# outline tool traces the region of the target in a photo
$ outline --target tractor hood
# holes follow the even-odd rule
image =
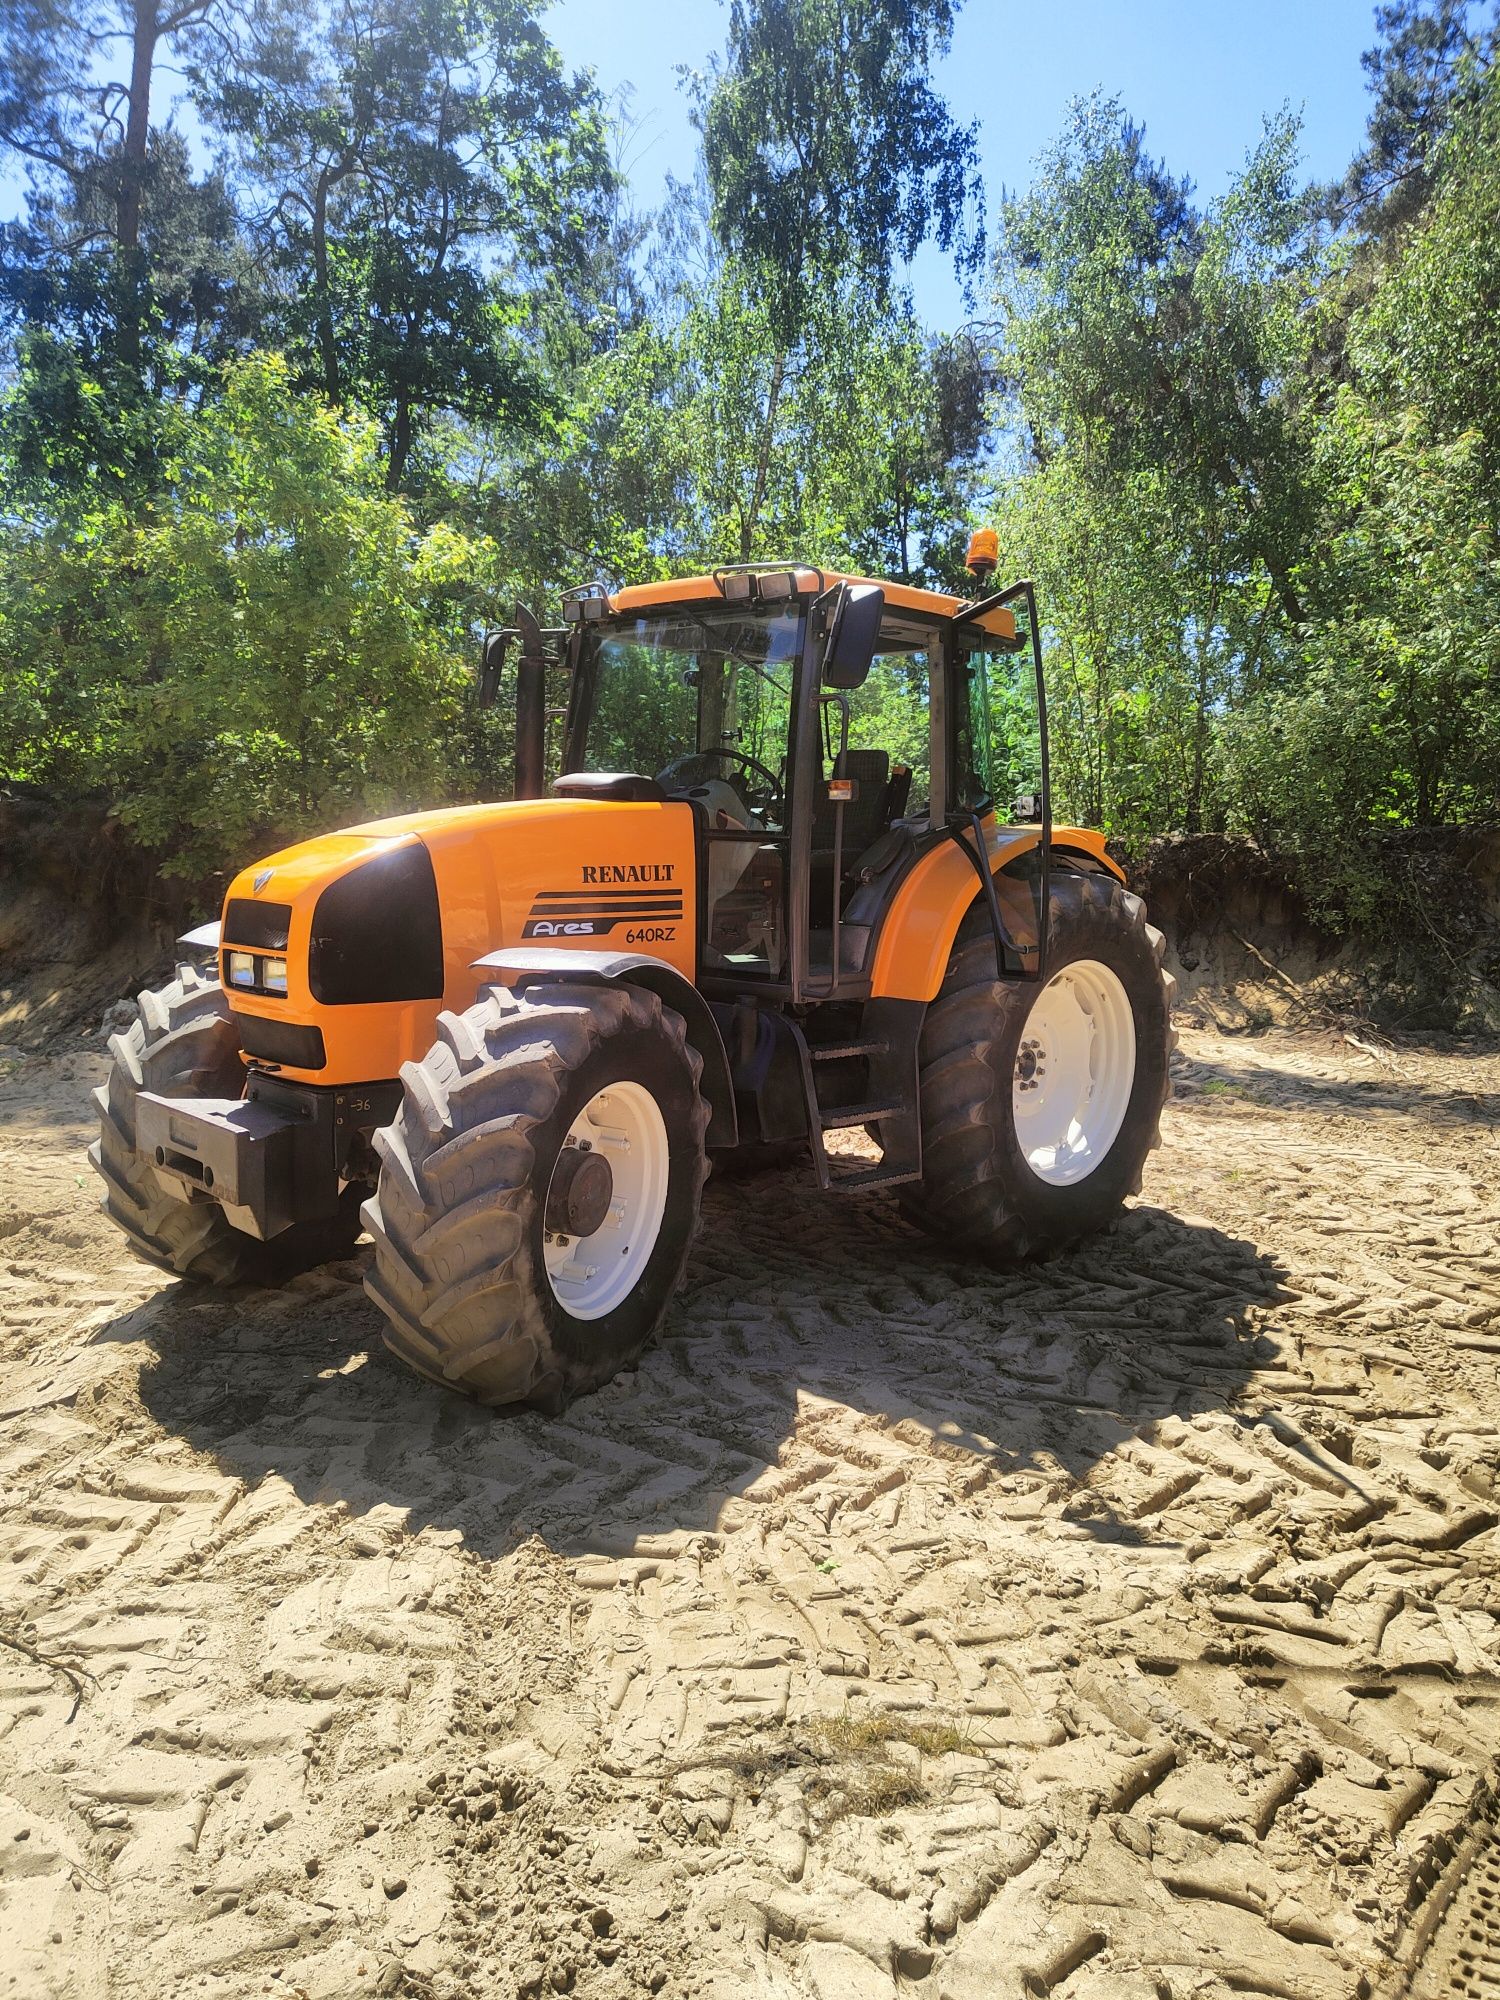
[[[553,799],[450,808],[373,822],[291,846],[245,868],[228,886],[221,929],[221,974],[247,1055],[315,1082],[389,1077],[430,1048],[440,1008],[461,1009],[474,1000],[482,981],[473,966],[485,953],[534,940],[545,947],[645,949],[692,976],[697,942],[692,809],[683,802]]]

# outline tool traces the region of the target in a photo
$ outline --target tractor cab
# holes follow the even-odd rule
[[[981,821],[1024,811],[1038,819],[1029,873],[1039,885],[1045,840],[1044,727],[1039,678],[1012,609],[797,567],[745,566],[670,585],[572,593],[557,658],[570,675],[551,791],[563,797],[680,800],[693,807],[698,868],[697,984],[710,997],[746,991],[797,1003],[867,998],[884,916],[913,867],[938,844],[974,840]],[[1036,895],[1009,894],[1006,950],[1018,974],[1037,953]],[[540,790],[544,756],[519,757]]]

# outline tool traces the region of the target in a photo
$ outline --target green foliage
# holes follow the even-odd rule
[[[1500,69],[1493,67],[1472,84],[1441,153],[1441,170],[1430,205],[1406,238],[1350,338],[1354,361],[1369,390],[1389,407],[1418,409],[1437,435],[1448,439],[1469,431],[1482,441],[1493,479],[1500,479],[1500,146]]]
[[[1449,825],[1491,817],[1500,791],[1500,564],[1481,443],[1471,432],[1444,446],[1432,440],[1416,413],[1385,420],[1351,390],[1341,396],[1320,450],[1320,468],[1344,504],[1344,529],[1321,551],[1319,594],[1328,609],[1308,631],[1299,673],[1264,691],[1224,725],[1228,822],[1270,848],[1301,859],[1314,902],[1328,913],[1378,925],[1383,885],[1369,853],[1370,834],[1395,828]]]
[[[375,428],[292,391],[285,362],[258,355],[231,369],[221,396],[175,438],[151,498],[130,503],[102,486],[83,496],[67,521],[23,514],[0,543],[0,643],[9,667],[0,688],[0,731],[12,776],[110,794],[119,815],[143,843],[164,853],[166,872],[196,874],[277,835],[288,837],[368,811],[439,799],[452,791],[471,621],[485,610],[495,550],[441,525],[418,535],[404,506],[385,492]]]
[[[1494,0],[1383,0],[1374,13],[1382,41],[1362,57],[1374,97],[1366,143],[1331,196],[1332,211],[1342,218],[1357,217],[1365,235],[1378,240],[1391,236],[1418,214],[1431,195],[1439,152],[1457,108],[1470,93],[1481,67],[1493,58],[1497,37]]]
[[[1369,847],[1381,832],[1493,820],[1500,793],[1500,635],[1500,465],[1500,353],[1492,324],[1500,270],[1494,239],[1500,208],[1500,76],[1491,68],[1456,113],[1436,166],[1432,199],[1389,258],[1369,302],[1356,314],[1346,346],[1358,372],[1323,411],[1313,438],[1310,472],[1322,506],[1299,573],[1309,609],[1287,669],[1225,725],[1227,823],[1300,860],[1313,900],[1333,915],[1381,927],[1391,889]]]
[[[1294,178],[1295,129],[1276,121],[1224,198],[1198,213],[1185,187],[1145,153],[1141,135],[1114,101],[1086,100],[1029,194],[1006,209],[999,279],[1001,357],[1028,460],[1002,489],[1007,557],[1037,576],[1047,631],[1060,799],[1087,819],[1131,837],[1172,825],[1194,831],[1218,815],[1216,721],[1270,670],[1301,615],[1293,574],[1314,512],[1300,412],[1282,391],[1309,355],[1321,248]]]
[[[237,146],[240,182],[289,294],[283,330],[306,375],[335,404],[352,395],[386,424],[389,484],[399,487],[421,423],[436,410],[533,426],[547,396],[524,333],[539,293],[577,277],[610,184],[598,98],[589,80],[569,77],[523,0],[341,0],[326,12],[301,0],[258,0],[248,34],[208,47],[197,73],[204,107]]]

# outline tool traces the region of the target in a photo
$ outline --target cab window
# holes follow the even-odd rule
[[[1034,817],[1041,786],[1041,743],[1035,674],[1030,654],[977,647],[959,654],[955,728],[955,787],[960,803],[972,806],[992,805],[1001,820]]]

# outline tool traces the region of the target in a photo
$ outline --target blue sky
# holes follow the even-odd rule
[[[967,0],[937,82],[960,122],[980,121],[985,182],[992,211],[1002,187],[1025,188],[1033,161],[1062,128],[1068,101],[1097,87],[1121,97],[1134,119],[1146,125],[1148,147],[1176,172],[1190,174],[1205,198],[1220,192],[1256,141],[1265,116],[1286,104],[1302,116],[1306,169],[1320,180],[1341,172],[1362,136],[1369,105],[1359,55],[1374,42],[1373,0],[1057,0],[1038,6]],[[544,16],[548,31],[570,63],[592,65],[607,92],[628,82],[642,127],[631,148],[632,181],[643,203],[655,200],[668,170],[683,179],[692,172],[693,140],[674,66],[701,67],[724,39],[728,10],[716,0],[675,0],[675,4],[644,6],[612,0],[559,0]],[[919,255],[912,274],[920,314],[933,327],[957,326],[967,316],[949,265],[931,246]]]
[[[1205,198],[1219,193],[1255,142],[1265,115],[1287,103],[1303,117],[1305,167],[1316,178],[1332,177],[1346,164],[1363,131],[1368,102],[1358,56],[1374,39],[1372,0],[1054,0],[1050,6],[1010,5],[998,0],[968,0],[937,81],[960,121],[980,121],[985,180],[992,210],[1001,187],[1025,187],[1034,158],[1060,130],[1068,100],[1098,87],[1118,96],[1147,131],[1148,146],[1176,172],[1190,174]],[[694,143],[675,66],[701,67],[723,40],[728,10],[719,1],[555,0],[543,22],[571,66],[593,66],[606,93],[630,84],[639,129],[625,157],[640,204],[655,203],[668,171],[684,179],[692,172]],[[912,274],[919,312],[934,327],[954,327],[968,315],[946,260],[929,246],[917,258]],[[0,175],[0,214],[20,208],[21,179],[11,170]]]

